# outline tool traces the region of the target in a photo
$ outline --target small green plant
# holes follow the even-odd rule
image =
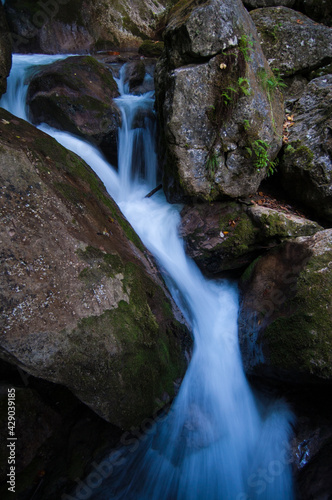
[[[240,51],[242,52],[244,58],[247,62],[251,60],[250,55],[250,51],[253,46],[253,42],[250,38],[250,37],[244,34],[240,37],[238,46]]]
[[[272,119],[273,126],[275,126],[275,122],[274,117],[272,103],[272,98],[275,91],[288,86],[283,82],[278,69],[274,69],[274,73],[268,74],[264,68],[260,68],[262,69],[258,72],[258,75],[262,85],[266,92],[269,102]]]
[[[278,165],[278,159],[274,161],[270,160],[268,154],[269,145],[265,141],[258,139],[253,142],[250,147],[245,147],[251,158],[254,154],[254,165],[259,173],[263,168],[267,168],[267,175],[268,177],[274,173]]]
[[[225,105],[227,106],[232,103],[234,102],[236,96],[237,98],[241,92],[242,93],[247,96],[250,95],[250,87],[248,78],[240,77],[239,76],[237,83],[237,87],[228,86],[222,91],[221,96]]]
[[[293,154],[295,152],[295,148],[292,145],[288,144],[285,149],[285,152],[289,154]]]
[[[208,172],[209,177],[212,178],[214,175],[216,171],[218,166],[219,157],[220,156],[215,153],[209,153],[206,163],[206,168]]]
[[[275,90],[287,87],[287,86],[283,81],[282,77],[280,76],[280,72],[278,69],[274,69],[274,70],[273,74],[269,75],[266,71],[265,69],[261,69],[258,74],[261,81],[263,87],[266,91],[268,95],[269,99],[271,99],[272,94]]]
[[[250,95],[250,86],[248,78],[240,77],[239,76],[238,82],[239,90],[245,95]]]
[[[246,131],[250,129],[250,124],[248,119],[244,119],[243,122],[244,131],[245,129]]]

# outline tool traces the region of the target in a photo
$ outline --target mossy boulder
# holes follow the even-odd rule
[[[283,187],[292,198],[302,203],[315,213],[316,217],[332,221],[332,142],[331,137],[332,117],[332,75],[327,75],[311,80],[304,92],[292,109],[292,124],[288,132],[288,144],[284,147],[282,159],[280,165],[280,170]]]
[[[271,92],[267,87],[267,81],[273,77],[261,49],[253,22],[240,1],[210,0],[202,4],[195,2],[180,2],[173,7],[164,35],[165,50],[156,67],[156,106],[159,114],[164,167],[163,187],[169,200],[173,202],[211,201],[248,196],[255,191],[266,174],[281,146],[281,134],[283,118],[283,102],[277,83]],[[261,145],[264,151],[264,161],[259,161],[258,149]]]
[[[247,266],[267,249],[279,245],[282,241],[299,236],[311,235],[322,229],[317,223],[296,215],[254,204],[248,206],[244,203],[230,202],[215,202],[210,204],[198,204],[184,207],[181,213],[180,233],[184,238],[186,245],[186,252],[193,258],[204,273],[210,276],[217,275],[227,271],[240,269]]]
[[[9,74],[11,68],[12,58],[12,46],[9,32],[9,28],[7,22],[4,12],[2,4],[0,6],[0,96],[6,92],[7,87],[7,83],[6,81]]]
[[[90,56],[74,56],[43,67],[38,73],[33,76],[29,84],[27,97],[32,123],[39,124],[44,122],[56,128],[70,132],[80,136],[99,146],[113,165],[117,165],[117,142],[118,128],[121,121],[120,112],[114,101],[119,94],[117,85],[110,71],[106,66]]]
[[[165,391],[171,396],[173,392],[173,381],[183,374],[184,364],[179,340],[186,331],[173,315],[174,305],[147,251],[136,234],[107,193],[103,185],[88,166],[74,154],[66,150],[53,139],[1,109],[0,129],[1,181],[2,190],[1,203],[1,270],[2,316],[0,340],[0,357],[36,376],[66,386],[80,399],[106,420],[122,428],[137,425],[160,405],[159,399]]]
[[[245,273],[241,281],[242,292],[240,318],[240,342],[245,369],[250,374],[291,382],[304,384],[309,382],[318,384],[332,381],[332,257],[332,229],[317,232],[314,236],[297,238],[271,251],[254,262]]]
[[[164,48],[164,43],[160,41],[146,40],[139,46],[138,53],[146,57],[156,57],[156,58],[160,57]]]
[[[332,60],[332,31],[329,27],[319,24],[303,14],[286,7],[279,6],[253,10],[250,14],[254,22],[258,32],[263,51],[272,69],[278,70],[282,76],[290,76],[299,73],[307,73],[312,70],[330,63]]]

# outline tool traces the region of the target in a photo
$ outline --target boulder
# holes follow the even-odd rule
[[[304,13],[308,16],[316,21],[332,27],[332,3],[328,0],[296,0],[296,8]]]
[[[252,263],[241,278],[241,301],[239,321],[239,329],[240,343],[245,370],[252,375],[300,384],[323,384],[332,382],[332,352],[331,348],[332,336],[332,229],[320,231],[312,236],[296,238],[272,250]]]
[[[210,0],[199,6],[195,1],[184,4],[178,3],[171,12],[164,36],[165,50],[156,67],[156,103],[160,121],[164,168],[163,186],[168,198],[171,202],[198,200],[209,201],[232,197],[246,196],[256,191],[261,181],[274,166],[273,161],[281,145],[281,129],[283,118],[283,104],[276,79],[272,74],[261,50],[254,24],[240,1],[223,0]]]
[[[154,91],[154,83],[155,61],[156,60],[146,59],[145,60],[131,61],[126,64],[125,69],[125,84],[128,84],[129,92],[135,95],[140,95],[150,91]]]
[[[128,0],[124,1],[116,0],[41,0],[37,3],[33,0],[7,0],[5,7],[13,39],[15,51],[20,53],[37,52],[54,54],[59,53],[92,53],[99,50],[138,48],[145,39],[154,37],[157,30],[160,18],[166,11],[167,1],[161,0]]]
[[[300,13],[286,7],[279,6],[253,10],[250,14],[254,22],[258,32],[262,48],[265,55],[271,68],[279,71],[282,76],[289,76],[298,73],[307,73],[318,67],[326,65],[332,61],[332,31],[329,27],[319,24],[308,17]]]
[[[74,56],[43,67],[38,73],[34,75],[29,84],[27,97],[32,123],[39,124],[44,122],[56,128],[70,132],[83,137],[97,145],[113,165],[117,165],[117,141],[118,131],[121,121],[120,112],[114,101],[115,97],[119,96],[117,85],[109,69],[91,56]]]
[[[164,393],[173,394],[173,381],[183,374],[184,364],[179,341],[185,329],[175,318],[172,309],[173,305],[148,252],[90,168],[78,157],[61,146],[53,139],[1,109],[0,126],[1,184],[1,275],[0,279],[2,316],[0,332],[0,357],[37,377],[66,386],[82,401],[105,419],[123,429],[137,425],[159,407]]]
[[[12,60],[12,46],[10,37],[8,24],[4,13],[2,4],[0,4],[0,96],[5,93],[7,88],[7,84],[6,80],[10,72]]]
[[[332,75],[326,75],[313,80],[308,84],[301,97],[294,106],[290,117],[292,126],[288,130],[287,144],[284,148],[279,170],[281,174],[282,182],[284,188],[291,198],[301,202],[315,213],[316,217],[332,221],[332,140],[331,136],[332,122],[331,108],[332,96]]]
[[[276,246],[285,240],[299,236],[311,235],[323,228],[316,223],[295,214],[254,204],[249,205],[232,202],[215,202],[210,204],[197,204],[193,206],[186,206],[181,213],[180,233],[184,238],[188,255],[193,258],[204,273],[210,276],[217,275],[226,271],[240,269],[246,267],[257,257],[269,248]]]
[[[45,500],[53,500],[61,497],[66,490],[71,490],[76,479],[87,473],[90,467],[91,457],[97,458],[101,452],[106,451],[120,439],[121,431],[102,419],[80,401],[66,388],[34,377],[16,368],[0,359],[0,376],[2,381],[0,385],[0,459],[0,495],[3,500],[11,497],[12,493],[8,493],[7,475],[8,469],[8,394],[15,395],[15,418],[16,452],[15,475],[15,492],[17,497],[24,499],[33,497]]]
[[[244,5],[250,10],[260,8],[269,7],[282,6],[289,7],[289,8],[293,7],[296,2],[296,0],[243,0]]]

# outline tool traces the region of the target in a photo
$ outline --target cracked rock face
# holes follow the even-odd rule
[[[165,151],[164,188],[170,201],[188,201],[192,199],[209,200],[246,196],[256,190],[281,146],[281,130],[283,115],[282,98],[277,88],[267,92],[266,82],[271,73],[260,47],[255,28],[241,2],[211,0],[201,5],[191,2],[182,7],[174,8],[165,32],[165,51],[156,68],[156,101],[161,120],[162,138]],[[256,145],[264,148],[265,161],[259,165]],[[208,31],[203,27],[212,22],[212,27]]]
[[[332,221],[332,124],[331,112],[332,86],[332,74],[313,79],[307,86],[301,97],[296,103],[292,111],[294,125],[289,129],[288,144],[285,148],[280,167],[283,186],[292,198],[301,202],[312,210],[317,217]]]
[[[137,425],[156,410],[156,400],[165,392],[172,394],[174,380],[181,376],[184,366],[179,342],[183,329],[173,316],[171,302],[146,249],[106,192],[102,184],[88,166],[74,154],[68,151],[51,138],[1,109],[0,126],[1,185],[0,204],[1,228],[1,269],[0,282],[1,304],[0,353],[1,358],[20,367],[30,374],[66,386],[80,399],[106,420],[122,428]]]
[[[307,73],[319,67],[329,64],[332,60],[332,29],[316,22],[301,13],[285,7],[279,6],[254,10],[250,14],[254,22],[258,32],[263,51],[271,68],[277,69],[284,76],[289,76],[303,72]]]

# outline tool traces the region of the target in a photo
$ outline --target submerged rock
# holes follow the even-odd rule
[[[199,204],[185,207],[181,213],[181,219],[180,232],[186,243],[186,251],[190,257],[194,259],[203,272],[209,275],[221,274],[225,271],[240,269],[248,265],[258,256],[269,248],[279,245],[282,241],[299,236],[310,235],[322,229],[317,223],[291,213],[287,213],[255,204],[248,206],[242,203],[230,202],[217,202],[210,204]]]
[[[1,286],[2,318],[0,340],[0,357],[22,368],[30,374],[66,386],[80,399],[106,420],[122,428],[140,424],[143,418],[152,415],[164,393],[173,394],[173,381],[183,374],[184,364],[180,346],[180,338],[185,328],[174,317],[169,296],[148,253],[131,227],[106,192],[102,184],[88,166],[74,154],[68,151],[51,138],[1,109],[0,129],[1,181]]]
[[[288,382],[321,384],[332,381],[332,349],[332,229],[317,232],[314,236],[297,238],[278,247],[255,261],[246,271],[241,280],[242,297],[239,324],[240,344],[245,368],[248,373],[263,377],[270,377]]]
[[[274,78],[262,53],[253,22],[240,1],[210,0],[199,6],[196,2],[178,3],[171,12],[164,36],[165,51],[156,68],[156,100],[165,152],[164,179],[163,184],[169,201],[206,200],[210,201],[229,197],[246,196],[254,192],[269,169],[273,169],[273,161],[281,145],[281,130],[283,118],[283,105],[277,82]],[[273,90],[267,84],[271,77],[275,83]]]
[[[114,102],[114,98],[119,96],[117,85],[109,69],[91,56],[80,56],[58,61],[43,68],[31,79],[28,90],[27,100],[30,110],[31,119],[36,125],[44,122],[56,128],[70,132],[83,137],[100,147],[103,152],[113,165],[117,165],[117,141],[118,129],[121,121],[119,109]]]
[[[319,24],[308,17],[300,13],[286,7],[281,6],[254,10],[250,13],[258,32],[262,48],[265,55],[271,68],[279,71],[282,76],[290,76],[297,73],[307,73],[316,68],[326,65],[332,61],[332,31],[329,27]]]
[[[301,98],[297,101],[292,110],[292,120],[293,126],[289,128],[288,137],[288,144],[284,149],[280,169],[283,187],[292,199],[300,201],[314,212],[318,218],[324,218],[332,222],[332,140],[331,136],[332,122],[332,75],[326,75],[311,81],[307,86]]]

